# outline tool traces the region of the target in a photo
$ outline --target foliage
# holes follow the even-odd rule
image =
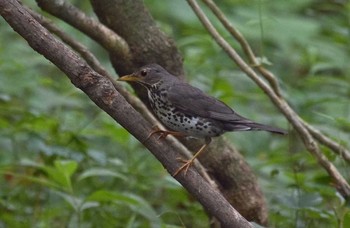
[[[117,227],[171,227],[207,227],[208,220],[202,209],[140,144],[123,129],[97,108],[79,91],[51,64],[29,48],[27,44],[1,19],[0,28],[0,163],[0,227]],[[345,146],[349,146],[350,118],[350,76],[349,3],[323,0],[271,1],[225,1],[219,4],[254,47],[257,54],[273,64],[269,67],[279,78],[288,100],[306,120],[333,136]],[[286,139],[263,133],[233,133],[227,135],[240,149],[256,172],[268,201],[271,227],[348,227],[350,223],[350,208],[330,183],[330,179],[305,150],[298,139],[292,132]],[[164,31],[174,38],[184,57],[189,81],[194,85],[219,98],[244,115],[260,122],[287,127],[286,122],[261,91],[239,71],[205,31],[184,1],[163,1],[147,0],[145,2]],[[324,152],[349,181],[349,165],[324,148]],[[65,26],[96,53],[109,66],[103,50],[70,28]],[[78,6],[88,10],[85,1],[75,1]]]

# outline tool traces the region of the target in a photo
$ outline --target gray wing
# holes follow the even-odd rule
[[[211,118],[215,120],[225,122],[223,126],[226,131],[238,131],[261,130],[267,131],[280,134],[284,134],[288,133],[285,130],[278,128],[258,123],[250,120],[239,115],[224,103],[212,97],[207,95],[200,90],[188,84],[182,83],[177,83],[169,87],[168,94],[168,98],[171,103],[178,109],[188,114],[200,116],[206,118]]]
[[[188,114],[197,115],[206,118],[210,118],[221,121],[236,122],[244,123],[245,122],[251,122],[251,121],[235,113],[232,109],[222,102],[218,100],[213,97],[207,95],[200,90],[188,84],[184,83],[177,83],[169,88],[168,98],[171,103],[177,108]]]

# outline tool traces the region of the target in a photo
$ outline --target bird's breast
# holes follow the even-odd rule
[[[187,114],[176,108],[167,98],[165,91],[148,91],[148,96],[151,108],[160,121],[168,128],[174,131],[181,132],[189,136],[200,138],[209,137],[214,137],[220,135],[224,132],[220,126],[218,126],[219,123],[214,122],[205,118],[199,116]]]

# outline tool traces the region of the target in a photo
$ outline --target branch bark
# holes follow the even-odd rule
[[[150,130],[151,126],[139,113],[135,111],[115,89],[109,80],[92,70],[88,64],[84,61],[74,52],[54,37],[43,27],[15,0],[0,0],[0,13],[12,28],[24,38],[32,48],[56,65],[61,70],[66,74],[73,84],[87,94],[91,100],[124,127],[147,147],[162,163],[167,170],[172,173],[178,168],[174,161],[178,155],[177,150],[180,148],[175,148],[163,141],[158,141],[153,138],[146,141],[147,134]],[[190,168],[186,176],[180,174],[176,178],[206,209],[222,223],[223,227],[252,227],[225,199],[221,194],[213,189],[194,169]]]

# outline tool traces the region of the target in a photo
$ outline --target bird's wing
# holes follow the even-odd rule
[[[184,83],[176,83],[169,87],[168,94],[168,100],[178,109],[188,114],[197,115],[206,118],[210,118],[222,121],[245,123],[250,123],[251,121],[235,113],[232,109],[222,102],[218,100],[213,97],[207,95],[200,90],[188,84]]]

